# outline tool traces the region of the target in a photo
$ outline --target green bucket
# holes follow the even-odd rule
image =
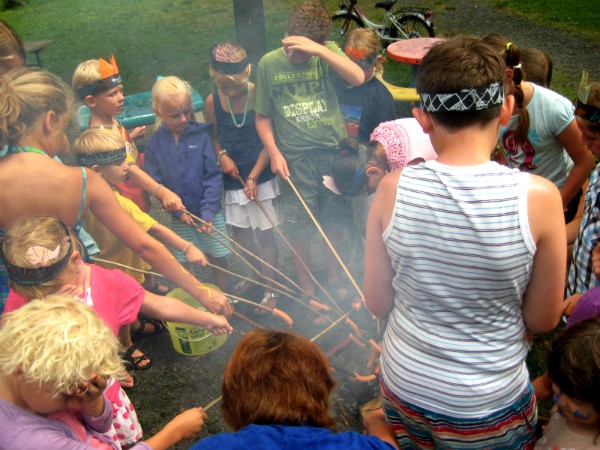
[[[174,349],[180,354],[188,356],[200,356],[211,352],[221,347],[228,337],[227,333],[216,336],[212,334],[204,327],[181,323],[171,322],[165,322],[171,338]],[[206,309],[192,296],[180,288],[176,288],[167,294],[167,296],[175,298],[189,305],[201,310],[206,311]],[[209,288],[219,290],[215,285],[206,284]]]

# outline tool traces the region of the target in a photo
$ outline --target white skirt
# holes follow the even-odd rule
[[[272,225],[267,217],[254,201],[250,200],[244,193],[242,188],[238,190],[225,190],[224,199],[224,210],[227,224],[233,226],[240,228],[248,228],[264,230],[271,229]],[[270,180],[258,185],[258,200],[265,211],[275,224],[279,226],[279,204],[280,186],[278,177],[275,177]]]

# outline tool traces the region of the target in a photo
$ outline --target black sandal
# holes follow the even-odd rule
[[[123,353],[122,357],[132,369],[137,370],[146,370],[151,368],[154,362],[143,352],[139,349],[135,343],[134,343]],[[143,354],[139,356],[133,356],[133,353],[138,350]],[[145,361],[150,361],[144,365],[140,364]]]
[[[150,318],[139,316],[140,326],[134,330],[135,329],[131,329],[131,338],[135,341],[162,333],[166,330],[166,328],[162,321]],[[153,331],[145,331],[147,325],[151,325],[154,327]]]

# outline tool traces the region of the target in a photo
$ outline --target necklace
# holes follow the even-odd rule
[[[248,109],[250,93],[249,92],[249,81],[246,81],[247,89],[246,99],[244,109],[243,118],[241,123],[239,124],[236,122],[235,115],[233,112],[229,98],[229,97],[225,96],[226,100],[232,120],[234,124],[237,128],[242,128],[245,124]]]
[[[49,156],[48,154],[43,151],[33,147],[24,146],[22,147],[18,147],[14,146],[16,147],[9,147],[7,153],[22,153],[20,152],[29,153],[37,153],[45,156]]]

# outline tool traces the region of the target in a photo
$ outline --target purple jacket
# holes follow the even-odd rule
[[[146,144],[144,163],[144,170],[155,180],[179,195],[186,209],[206,221],[213,221],[213,216],[221,210],[222,173],[217,164],[210,133],[212,124],[191,122],[176,143],[172,135],[163,123],[151,137]],[[173,217],[180,217],[182,212],[173,213]]]

